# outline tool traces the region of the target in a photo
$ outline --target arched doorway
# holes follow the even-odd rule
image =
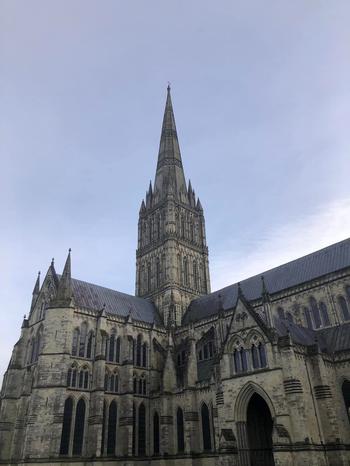
[[[250,466],[274,466],[274,462],[272,450],[272,434],[273,422],[270,410],[264,399],[255,392],[250,398],[247,409],[247,431],[249,450]]]

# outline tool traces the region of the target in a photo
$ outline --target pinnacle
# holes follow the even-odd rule
[[[59,281],[56,298],[54,301],[56,305],[62,306],[68,306],[71,304],[72,294],[71,266],[71,250],[70,248],[68,254],[62,275]]]

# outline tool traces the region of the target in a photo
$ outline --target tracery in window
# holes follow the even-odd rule
[[[116,370],[112,373],[107,369],[105,374],[104,389],[105,391],[113,393],[118,393],[119,389],[119,378],[118,373]]]
[[[72,346],[72,355],[90,359],[93,357],[94,341],[94,335],[93,331],[88,332],[88,327],[86,321],[81,325],[80,330],[78,328],[74,329],[73,333]]]

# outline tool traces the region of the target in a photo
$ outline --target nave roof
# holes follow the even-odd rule
[[[239,282],[245,298],[249,301],[253,301],[261,298],[262,288],[261,277],[263,276],[267,290],[270,295],[286,290],[311,281],[334,272],[350,267],[350,238],[344,240],[317,251]],[[219,295],[221,295],[222,306],[224,310],[232,309],[237,301],[238,291],[238,282],[216,291],[208,295],[202,296],[192,301],[187,311],[184,315],[182,323],[186,324],[210,317],[216,315],[219,310]]]

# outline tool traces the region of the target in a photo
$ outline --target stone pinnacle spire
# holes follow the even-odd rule
[[[60,278],[58,286],[56,298],[54,300],[54,305],[58,307],[65,307],[70,305],[72,300],[72,291],[71,268],[71,248],[69,251],[64,268],[62,275]]]
[[[185,179],[182,163],[180,149],[177,134],[173,109],[170,91],[170,86],[167,87],[167,96],[163,120],[160,142],[156,175],[154,186],[154,193],[159,199],[171,193],[178,198],[184,198],[187,194]]]
[[[35,305],[37,299],[39,295],[40,289],[40,272],[39,270],[38,275],[35,284],[32,294],[32,296],[31,311],[32,311]]]

